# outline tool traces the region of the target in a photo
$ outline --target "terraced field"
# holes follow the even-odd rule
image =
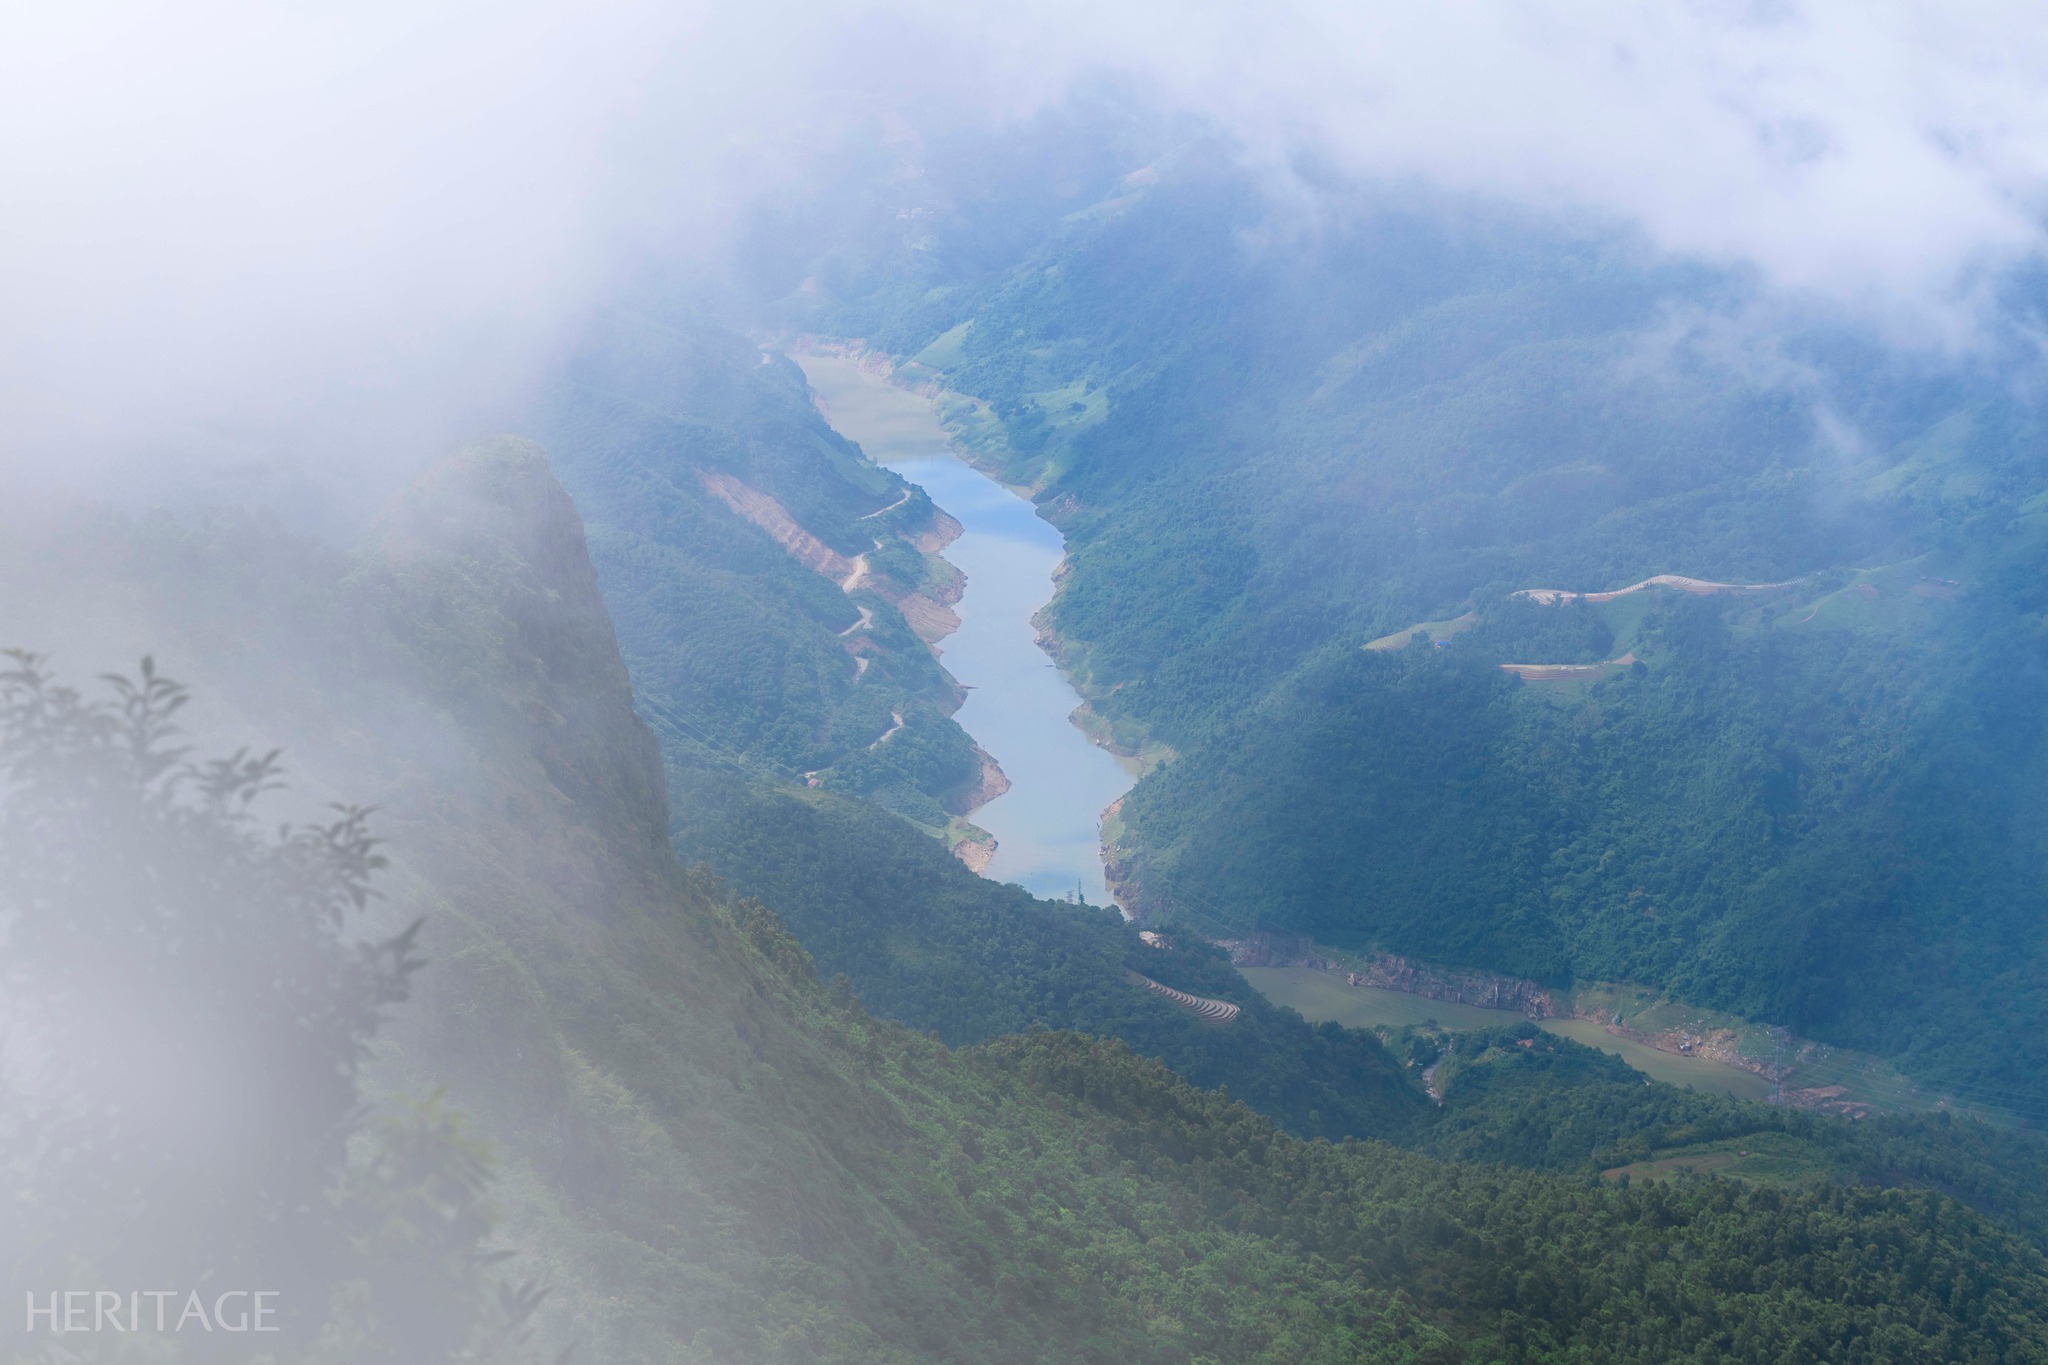
[[[1163,996],[1208,1021],[1226,1024],[1235,1020],[1241,1009],[1236,1003],[1200,997],[1172,988],[1127,968],[1126,975],[1129,980]]]

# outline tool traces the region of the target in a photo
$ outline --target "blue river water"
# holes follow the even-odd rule
[[[861,445],[869,456],[919,486],[965,529],[943,554],[965,574],[965,592],[955,608],[963,624],[939,645],[943,665],[970,692],[956,719],[1008,775],[1011,789],[970,816],[996,838],[997,849],[984,875],[1020,884],[1037,895],[1064,898],[1077,892],[1092,904],[1108,905],[1101,855],[1101,812],[1128,789],[1133,779],[1114,757],[1088,740],[1070,718],[1082,701],[1037,643],[1032,617],[1053,596],[1053,574],[1064,555],[1063,538],[1025,499],[956,458],[928,402],[845,359],[797,356],[836,431]]]

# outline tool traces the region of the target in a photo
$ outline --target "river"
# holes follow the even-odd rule
[[[971,690],[956,718],[1009,775],[1011,788],[971,817],[999,841],[985,876],[1019,884],[1038,895],[1062,898],[1078,890],[1092,903],[1107,904],[1100,847],[1100,815],[1133,781],[1113,757],[1088,740],[1069,718],[1081,699],[1039,647],[1031,618],[1053,595],[1053,573],[1065,555],[1062,537],[1026,499],[958,459],[929,403],[848,359],[796,356],[834,429],[859,444],[869,457],[919,486],[965,529],[944,555],[966,575],[959,630],[939,645],[948,671]],[[1434,1021],[1451,1029],[1502,1028],[1521,1016],[1372,988],[1348,988],[1332,974],[1302,969],[1243,969],[1260,992],[1310,1018],[1367,1027]],[[1608,1051],[1662,1081],[1747,1098],[1761,1098],[1771,1087],[1760,1076],[1710,1060],[1664,1053],[1578,1020],[1545,1020],[1542,1027]]]
[[[796,355],[835,430],[859,444],[869,457],[919,486],[965,529],[944,554],[965,576],[965,593],[955,608],[962,626],[938,646],[948,672],[970,690],[956,719],[1009,776],[1011,788],[970,817],[998,841],[985,875],[1024,886],[1035,894],[1063,899],[1077,891],[1092,904],[1109,904],[1101,856],[1100,815],[1133,781],[1114,757],[1088,740],[1070,718],[1082,700],[1037,643],[1032,617],[1053,595],[1053,574],[1065,555],[1063,538],[1026,499],[956,457],[929,402],[846,359]]]

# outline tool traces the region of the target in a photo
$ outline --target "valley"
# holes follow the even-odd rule
[[[28,1327],[0,1338],[4,1365],[2048,1365],[2048,307],[2048,16],[1936,6],[1214,6],[257,6],[115,4],[37,7],[0,51],[13,100],[0,460],[0,1287]]]
[[[1065,550],[1058,531],[1038,517],[1031,503],[959,459],[927,400],[892,383],[882,368],[840,355],[800,353],[796,356],[835,431],[858,444],[869,458],[922,489],[937,508],[963,528],[943,553],[965,576],[956,629],[934,642],[949,674],[967,690],[956,719],[1000,768],[1007,786],[971,811],[974,822],[993,837],[993,854],[971,840],[957,846],[983,874],[1053,899],[1075,895],[1092,905],[1110,904],[1102,859],[1101,813],[1128,789],[1131,779],[1114,757],[1094,744],[1070,719],[1082,701],[1038,644],[1034,620],[1049,598]]]
[[[1886,1247],[1924,1248],[1942,1285],[1964,1278],[1973,1340],[2023,1340],[2035,1310],[1985,1318],[1977,1300],[2048,1302],[2039,1199],[2009,1183],[2032,1149],[1977,1126],[1853,1125],[1644,1082],[1613,1058],[1528,1026],[1396,1039],[1406,1052],[1268,1003],[1205,941],[1168,933],[1154,946],[1115,918],[974,876],[914,825],[865,801],[795,782],[749,791],[740,748],[711,751],[664,727],[663,673],[641,635],[631,693],[608,615],[644,631],[614,564],[609,614],[572,505],[528,442],[467,449],[406,495],[370,551],[344,558],[241,522],[101,526],[90,579],[10,574],[9,616],[60,646],[81,644],[77,602],[119,597],[144,607],[123,632],[201,667],[214,695],[208,729],[290,739],[296,775],[316,790],[373,797],[401,859],[389,922],[429,913],[427,985],[381,1045],[366,1094],[380,1106],[440,1084],[497,1153],[493,1188],[518,1273],[548,1277],[536,1323],[551,1350],[577,1342],[608,1359],[787,1359],[768,1337],[826,1359],[1294,1359],[1297,1329],[1333,1346],[1327,1360],[1374,1359],[1363,1338],[1396,1329],[1428,1350],[1379,1358],[1457,1361],[1510,1312],[1545,1339],[1627,1355],[1593,1302],[1693,1340],[1728,1311],[1822,1359],[1866,1331],[1867,1313],[1816,1325],[1807,1305],[1834,1302],[1844,1274],[1864,1301],[1911,1304],[1931,1324],[1950,1311],[1883,1267]],[[1760,1245],[1840,1246],[1840,1268],[1777,1256],[1767,1287],[1733,1297],[1708,1281],[1635,1286],[1642,1264],[1753,1264]],[[844,595],[771,542],[757,574],[797,595],[822,583],[817,631],[843,661]],[[345,630],[381,669],[368,687],[306,641]],[[1734,1183],[1657,1186],[1686,1164],[1725,1171]],[[1784,1168],[1812,1174],[1766,1196],[1748,1188]],[[689,872],[669,852],[668,835],[717,864]],[[1597,1172],[1634,1170],[1641,1189],[1597,1188]],[[1532,1274],[1562,1287],[1539,1300],[1517,1290]],[[1933,1217],[1957,1244],[1915,1232]]]

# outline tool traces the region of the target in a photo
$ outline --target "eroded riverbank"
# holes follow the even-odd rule
[[[1525,1016],[1513,1011],[1440,999],[1386,987],[1349,985],[1343,976],[1311,967],[1247,967],[1239,971],[1267,998],[1296,1009],[1313,1022],[1334,1022],[1361,1028],[1397,1028],[1428,1023],[1455,1031],[1504,1027]],[[1753,1100],[1766,1099],[1773,1091],[1771,1080],[1747,1070],[1704,1056],[1673,1054],[1632,1038],[1611,1033],[1590,1020],[1546,1018],[1537,1022],[1544,1029],[1614,1054],[1651,1077],[1676,1085]]]
[[[1297,1010],[1309,1019],[1369,1028],[1396,1028],[1429,1022],[1450,1030],[1499,1028],[1525,1017],[1551,1032],[1609,1051],[1657,1080],[1752,1099],[1774,1098],[1796,1107],[1859,1117],[1878,1111],[1915,1112],[1946,1108],[2002,1123],[2011,1117],[1914,1083],[1882,1059],[1821,1043],[1733,1016],[1682,1004],[1646,987],[1588,981],[1566,991],[1478,970],[1444,969],[1393,955],[1350,955],[1298,944],[1278,953],[1249,941],[1229,944],[1240,971],[1267,998]]]
[[[973,811],[974,823],[994,837],[993,853],[975,870],[1046,896],[1081,895],[1095,904],[1109,903],[1101,847],[1101,814],[1133,781],[1115,757],[1091,741],[1072,719],[1083,701],[1042,647],[1033,618],[1053,595],[1055,574],[1064,557],[1064,540],[1027,500],[959,459],[927,400],[892,384],[884,371],[845,356],[795,355],[833,428],[860,445],[870,458],[920,486],[963,530],[944,549],[944,558],[964,575],[963,592],[953,608],[960,625],[935,645],[948,671],[967,691],[956,719],[999,766],[1009,785]]]

